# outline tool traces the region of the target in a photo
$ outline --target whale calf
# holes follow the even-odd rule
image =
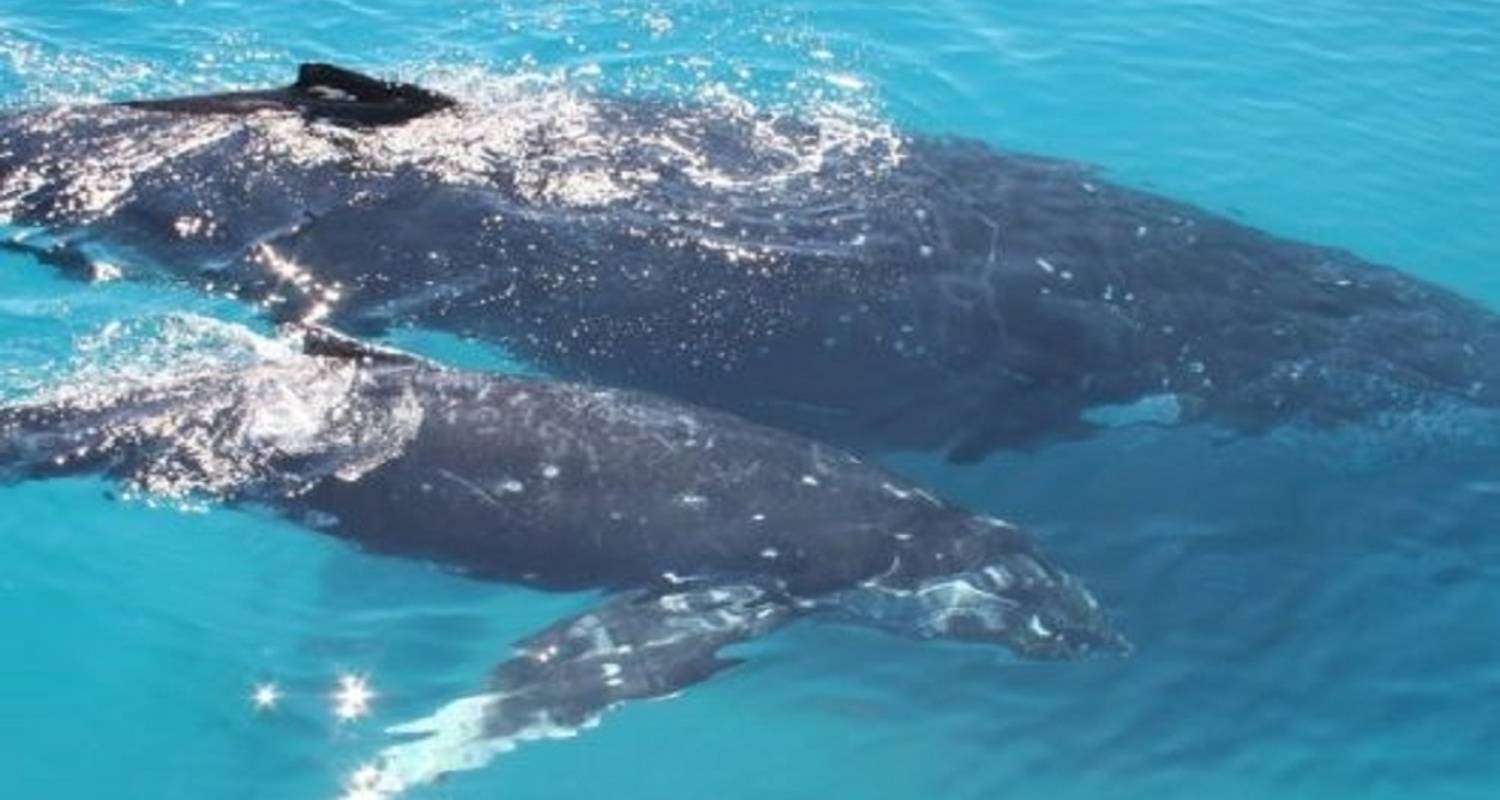
[[[311,319],[361,336],[412,324],[490,340],[560,376],[649,389],[861,450],[923,449],[968,462],[999,449],[1080,436],[1133,415],[1255,432],[1286,425],[1329,428],[1443,405],[1500,406],[1500,321],[1478,303],[1342,250],[1291,241],[1180,202],[1111,182],[1082,164],[999,151],[976,141],[898,133],[882,125],[759,112],[727,104],[620,98],[525,86],[465,104],[415,86],[382,82],[325,65],[308,65],[290,88],[154,101],[17,111],[0,119],[0,212],[12,225],[11,243],[78,274],[162,273],[263,304],[280,318]]]
[[[530,636],[495,672],[487,690],[400,731],[430,735],[386,750],[378,772],[360,778],[372,790],[391,793],[477,763],[519,741],[577,730],[622,701],[671,695],[735,663],[720,649],[814,614],[906,634],[1003,645],[1024,656],[1051,660],[1122,651],[1126,644],[1081,582],[1049,563],[1029,536],[1008,523],[971,513],[837,449],[728,415],[633,391],[450,370],[334,338],[311,336],[310,353],[105,387],[80,384],[47,399],[0,408],[0,481],[19,481],[73,474],[102,474],[153,497],[207,499],[265,507],[374,552],[436,562],[471,577],[554,590],[604,590],[600,605]]]

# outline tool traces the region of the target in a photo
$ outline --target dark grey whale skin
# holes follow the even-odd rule
[[[351,126],[374,126],[396,124],[453,107],[457,102],[444,95],[412,85],[370,77],[331,64],[305,63],[300,66],[296,80],[291,85],[273,89],[211,94],[154,100],[126,101],[123,106],[157,112],[200,115],[246,115],[266,110],[279,111],[292,110],[305,116]]]
[[[789,433],[644,393],[549,381],[453,371],[381,355],[352,357],[307,356],[0,408],[0,483],[76,474],[104,474],[140,491],[185,494],[265,507],[381,554],[435,562],[475,578],[557,590],[604,590],[601,606],[536,634],[496,675],[506,698],[489,723],[493,736],[512,733],[540,720],[577,724],[622,699],[668,695],[727,666],[718,649],[817,612],[922,638],[939,637],[1003,645],[1025,656],[1052,660],[1119,651],[1127,647],[1081,582],[1047,562],[1028,535],[1008,524],[960,509],[859,458]]]
[[[1170,394],[1184,419],[1251,433],[1289,424],[1326,428],[1443,405],[1500,406],[1500,323],[1488,309],[1446,290],[1339,250],[1284,239],[1186,204],[1110,182],[1079,164],[1005,152],[968,140],[912,136],[826,151],[805,170],[789,152],[828,133],[815,123],[664,102],[590,98],[586,133],[523,118],[524,134],[486,142],[485,122],[510,121],[508,106],[457,105],[399,125],[328,126],[294,106],[242,115],[103,106],[18,112],[0,120],[0,201],[16,227],[49,232],[23,245],[60,264],[87,265],[97,252],[265,304],[281,316],[298,317],[319,306],[325,323],[361,335],[408,323],[493,341],[561,376],[645,388],[863,450],[936,449],[959,461],[1096,430],[1090,410]],[[430,152],[410,142],[433,131],[466,132],[483,165],[458,173],[435,166],[454,141],[437,136]],[[102,172],[126,188],[102,210],[91,210],[78,176]],[[607,176],[628,191],[580,202],[567,192],[589,174]]]

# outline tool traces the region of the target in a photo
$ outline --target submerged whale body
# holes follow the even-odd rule
[[[28,480],[68,474],[103,474],[153,496],[207,498],[264,506],[380,553],[431,560],[479,578],[561,590],[606,589],[598,608],[558,622],[520,644],[483,694],[460,701],[407,731],[433,735],[386,750],[378,789],[393,792],[463,767],[518,741],[581,727],[621,701],[673,694],[733,664],[720,649],[817,613],[915,636],[1001,644],[1032,658],[1068,658],[1125,648],[1095,600],[1076,579],[1048,563],[1029,536],[1005,522],[971,514],[852,456],[788,433],[646,394],[541,380],[448,371],[400,356],[318,337],[310,354],[161,378],[126,387],[72,387],[65,396],[0,409],[0,480]]]
[[[973,141],[912,136],[838,119],[804,120],[728,107],[594,97],[532,87],[466,105],[398,83],[373,92],[368,79],[329,68],[307,69],[291,89],[106,106],[19,111],[0,120],[0,209],[16,227],[15,245],[75,271],[160,271],[358,334],[376,334],[392,324],[419,325],[492,340],[560,375],[652,389],[857,448],[946,450],[957,461],[1057,437],[1078,436],[1146,408],[1159,421],[1203,422],[1250,433],[1286,424],[1333,427],[1446,404],[1500,406],[1500,322],[1479,304],[1346,252],[1282,239],[1191,206],[1109,182],[1075,163],[1001,152]]]

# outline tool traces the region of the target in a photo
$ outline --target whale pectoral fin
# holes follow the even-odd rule
[[[791,609],[752,584],[716,586],[654,597],[638,593],[618,598],[600,608],[554,625],[520,643],[518,656],[498,666],[490,686],[500,694],[486,728],[491,735],[511,735],[539,721],[574,727],[586,724],[604,710],[626,700],[664,697],[706,680],[739,661],[719,656],[721,648],[757,635],[784,621]]]
[[[496,667],[487,692],[455,701],[427,718],[390,728],[388,732],[425,737],[385,748],[362,788],[388,796],[455,771],[477,768],[526,740],[569,737],[596,723],[602,713],[627,700],[668,697],[741,662],[718,654],[723,647],[758,636],[792,619],[798,608],[775,589],[748,582],[697,586],[671,595],[640,591],[615,596],[596,609],[563,620],[518,643],[516,656]]]

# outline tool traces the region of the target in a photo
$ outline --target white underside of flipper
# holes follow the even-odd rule
[[[487,734],[489,718],[496,703],[505,696],[500,693],[487,693],[457,699],[428,716],[389,727],[386,733],[422,737],[383,748],[373,762],[357,770],[348,780],[344,800],[389,800],[413,788],[429,784],[450,773],[479,769],[497,757],[515,749],[523,742],[571,738],[598,723],[597,716],[576,727],[559,725],[543,717],[508,735],[494,736]]]

